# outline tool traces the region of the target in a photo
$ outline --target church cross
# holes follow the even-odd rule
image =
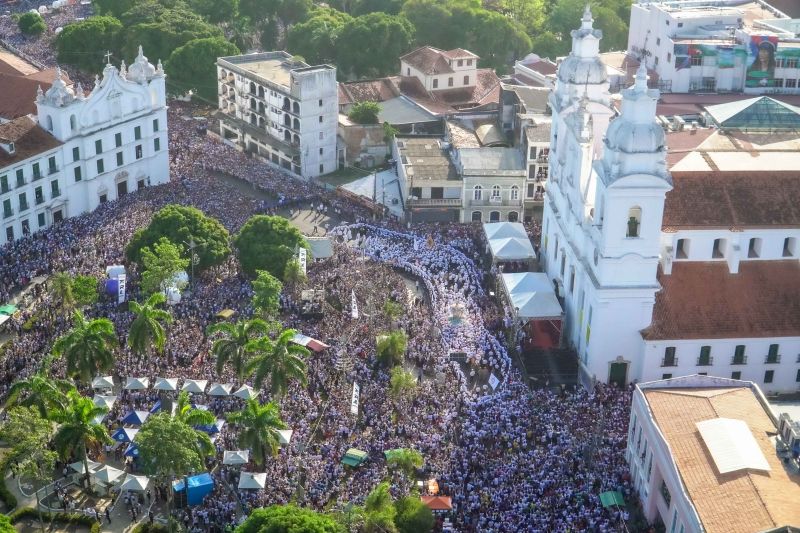
[[[111,55],[112,55],[110,51],[106,51],[108,52],[103,56],[106,58],[106,63],[109,64],[110,64],[110,59]]]

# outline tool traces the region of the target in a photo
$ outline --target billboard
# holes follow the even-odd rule
[[[748,48],[748,58],[745,79],[745,88],[751,88],[770,87],[774,86],[775,71],[778,40],[778,36],[769,36],[751,35],[750,42]]]
[[[684,44],[680,43],[674,45],[674,57],[676,70],[680,70],[692,67],[693,58],[695,58],[695,65],[704,64],[702,58],[712,57],[716,58],[716,68],[727,69],[744,64],[747,57],[746,51],[740,46],[727,44],[723,45],[711,44]]]

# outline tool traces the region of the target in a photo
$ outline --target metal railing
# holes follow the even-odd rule
[[[709,366],[713,365],[713,356],[703,357],[702,356],[697,358],[697,366]]]
[[[678,358],[676,357],[663,357],[662,360],[661,367],[674,367],[678,366]]]

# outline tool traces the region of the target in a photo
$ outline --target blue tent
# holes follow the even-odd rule
[[[138,445],[134,443],[130,443],[126,449],[124,453],[125,456],[130,457],[137,457],[139,456],[139,452]]]
[[[198,475],[192,476],[188,478],[188,496],[187,501],[188,505],[197,505],[202,503],[203,499],[207,494],[211,493],[214,487],[214,483],[213,479],[209,473],[204,473]],[[176,493],[184,490],[184,480],[173,482],[173,489]]]
[[[123,418],[122,423],[129,425],[142,425],[150,414],[146,411],[132,411]]]
[[[113,439],[118,442],[133,442],[135,436],[138,432],[138,429],[126,428],[120,428],[111,435]]]
[[[154,405],[149,411],[150,414],[154,414],[158,412],[161,408],[161,400],[158,400]]]
[[[225,420],[217,419],[213,424],[205,425],[199,425],[194,427],[197,431],[202,431],[210,435],[212,435],[220,432],[221,428],[224,426]]]

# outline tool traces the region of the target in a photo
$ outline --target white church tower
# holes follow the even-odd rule
[[[573,31],[573,51],[559,66],[556,88],[550,99],[554,115],[551,144],[551,169],[543,215],[542,264],[563,298],[565,312],[564,341],[578,352],[584,375],[603,382],[627,383],[639,375],[643,345],[640,331],[650,324],[658,284],[657,269],[664,198],[671,185],[665,162],[666,151],[663,131],[654,118],[658,92],[648,89],[646,71],[640,68],[633,87],[623,91],[622,115],[609,123],[614,114],[609,104],[608,85],[605,69],[599,58],[600,31],[592,28],[592,16],[587,6],[580,30]]]

